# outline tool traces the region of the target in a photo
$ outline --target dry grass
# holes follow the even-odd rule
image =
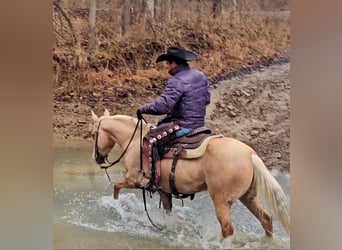
[[[277,20],[247,12],[241,12],[237,19],[230,16],[229,12],[225,12],[220,18],[213,19],[208,13],[204,13],[204,17],[199,25],[195,20],[194,14],[187,15],[183,18],[174,18],[168,23],[157,23],[145,27],[138,22],[123,36],[118,32],[117,27],[113,27],[113,21],[109,13],[101,13],[98,18],[97,25],[97,48],[89,53],[86,49],[87,43],[87,15],[80,11],[69,12],[76,34],[80,43],[78,47],[70,42],[71,36],[67,33],[67,29],[60,27],[63,23],[58,19],[58,15],[54,15],[54,28],[60,32],[55,34],[54,49],[53,55],[54,67],[53,83],[55,95],[70,93],[74,96],[81,96],[101,89],[111,91],[117,88],[124,90],[144,89],[149,86],[161,82],[168,77],[162,65],[156,65],[155,60],[158,55],[165,52],[166,48],[171,45],[178,44],[194,51],[200,56],[200,60],[191,64],[196,68],[203,71],[209,76],[224,71],[235,69],[247,64],[271,57],[278,51],[290,48],[290,29],[288,20]]]

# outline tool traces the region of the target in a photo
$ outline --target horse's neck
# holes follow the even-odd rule
[[[106,122],[106,130],[108,131],[118,145],[119,144],[122,148],[126,148],[132,136],[137,125],[138,121],[137,119],[129,116],[121,115],[117,115],[113,116],[107,117]],[[143,123],[143,136],[147,133],[149,125]],[[134,137],[137,138],[140,136],[140,126],[139,126],[136,131]]]
[[[106,125],[108,133],[110,134],[116,143],[120,145],[123,150],[124,150],[128,147],[124,157],[125,161],[125,166],[128,172],[129,177],[131,175],[135,178],[136,174],[140,169],[140,156],[139,158],[140,150],[140,133],[141,129],[139,125],[129,146],[129,144],[132,137],[135,129],[137,125],[138,121],[137,119],[127,116],[119,115],[114,116],[106,118]],[[150,125],[143,123],[143,130],[142,137],[146,134],[149,129]]]

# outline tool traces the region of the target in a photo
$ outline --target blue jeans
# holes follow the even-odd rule
[[[181,128],[180,130],[176,131],[176,136],[179,137],[183,136],[190,132],[192,129],[190,128]]]

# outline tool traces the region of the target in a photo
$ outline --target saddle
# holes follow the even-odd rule
[[[177,138],[175,132],[182,127],[172,122],[170,123],[162,124],[156,128],[150,130],[148,134],[144,137],[143,146],[143,166],[144,176],[150,179],[149,188],[152,191],[160,190],[160,174],[161,160],[165,158],[173,159],[171,171],[169,177],[169,182],[172,193],[176,198],[185,198],[190,196],[192,200],[195,194],[180,194],[177,190],[175,184],[175,172],[178,159],[200,158],[204,153],[209,142],[212,138],[222,137],[222,135],[212,135],[210,128],[203,127],[194,129],[184,136]]]
[[[174,158],[174,155],[177,150],[180,150],[179,155],[179,159],[189,159],[198,158],[202,156],[205,152],[208,144],[211,139],[219,137],[222,137],[222,135],[212,135],[211,130],[205,127],[201,127],[193,130],[185,136],[176,139],[164,145],[163,150],[164,148],[163,158]]]

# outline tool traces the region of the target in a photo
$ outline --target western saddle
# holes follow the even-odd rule
[[[163,189],[159,186],[160,182],[161,160],[166,158],[173,159],[172,164],[171,171],[169,175],[169,183],[172,193],[175,198],[185,198],[190,196],[191,200],[194,198],[194,194],[182,194],[178,192],[175,183],[175,176],[176,166],[178,159],[187,159],[200,157],[204,154],[209,141],[214,138],[221,137],[223,135],[213,135],[210,129],[205,127],[197,128],[191,131],[184,136],[176,138],[176,131],[182,128],[180,126],[172,122],[162,124],[155,128],[151,128],[148,134],[144,137],[143,144],[143,169],[144,177],[149,179],[148,188],[152,192]]]

